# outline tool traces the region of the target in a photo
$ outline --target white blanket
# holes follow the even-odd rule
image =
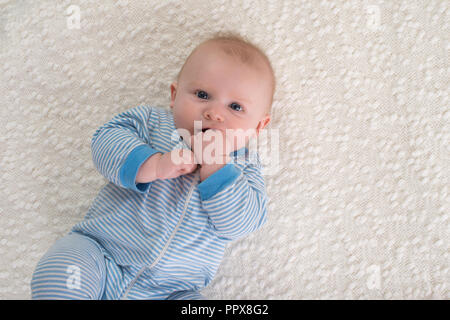
[[[56,239],[67,233],[74,224],[82,219],[97,193],[106,181],[94,168],[89,144],[95,130],[118,113],[141,104],[169,107],[170,85],[190,51],[206,37],[219,30],[229,30],[241,33],[266,50],[274,66],[278,83],[271,122],[259,142],[262,157],[273,164],[266,173],[266,185],[270,198],[268,222],[262,230],[229,245],[215,280],[201,293],[212,299],[449,299],[449,168],[450,148],[449,67],[449,1],[236,1],[214,0],[196,1],[16,1],[0,0],[0,299],[30,299],[30,279],[35,265]]]

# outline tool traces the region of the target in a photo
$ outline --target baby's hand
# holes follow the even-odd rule
[[[228,136],[222,130],[218,130],[215,132],[211,130],[204,132],[199,132],[195,135],[191,136],[190,144],[194,154],[196,162],[203,165],[217,164],[221,164],[226,163],[226,159],[227,159],[230,152],[233,151],[233,142],[232,137]],[[217,142],[216,139],[220,139]]]
[[[156,168],[156,179],[169,179],[179,177],[177,176],[188,174],[196,170],[197,166],[194,160],[194,155],[192,151],[185,149],[175,149],[170,152],[162,154],[157,163]]]

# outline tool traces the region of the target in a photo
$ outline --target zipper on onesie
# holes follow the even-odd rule
[[[152,268],[157,265],[162,258],[166,252],[173,239],[183,220],[191,197],[195,187],[197,185],[200,174],[198,169],[197,169],[194,177],[194,181],[190,188],[183,210],[182,214],[174,230],[165,245],[160,254],[150,266],[144,266],[141,268],[136,276],[130,283],[127,287],[124,294],[122,296],[121,300],[126,300],[129,293],[132,288],[138,279],[147,268],[151,269]]]

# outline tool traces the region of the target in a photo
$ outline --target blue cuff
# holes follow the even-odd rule
[[[202,201],[207,200],[222,190],[226,188],[234,182],[238,178],[241,172],[232,162],[225,165],[225,166],[215,172],[206,179],[199,184],[198,185],[199,192]]]
[[[119,174],[120,180],[122,185],[127,188],[137,191],[141,192],[145,192],[149,189],[151,182],[147,183],[136,183],[136,176],[139,169],[142,164],[151,156],[156,153],[161,152],[154,149],[147,145],[140,145],[131,151],[120,169]]]

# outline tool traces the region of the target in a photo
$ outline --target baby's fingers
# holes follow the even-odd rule
[[[194,162],[194,155],[191,150],[183,149],[176,149],[171,151],[171,161],[176,165],[189,164],[193,164]]]
[[[184,164],[186,165],[181,165],[178,171],[180,174],[181,175],[187,174],[193,172],[197,168],[197,164]]]

